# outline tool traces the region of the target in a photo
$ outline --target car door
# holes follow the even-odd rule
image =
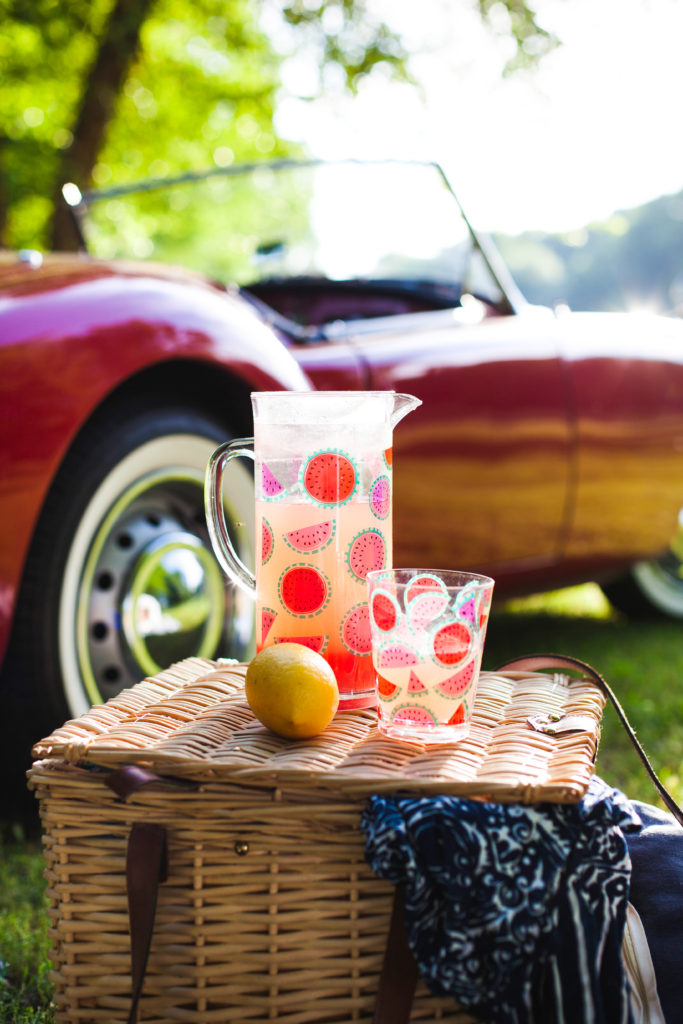
[[[559,353],[556,320],[550,311],[527,308],[516,315],[492,315],[486,304],[471,299],[459,308],[340,325],[336,341],[351,345],[366,368],[366,387],[412,393],[422,400],[422,406],[395,429],[394,500],[395,564],[444,566],[478,569],[500,575],[540,575],[557,559],[568,505],[571,439],[566,377]]]

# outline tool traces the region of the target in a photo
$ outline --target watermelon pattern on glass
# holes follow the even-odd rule
[[[370,629],[369,610],[367,603],[363,602],[352,607],[347,613],[342,621],[340,633],[343,646],[352,653],[359,656],[369,656],[372,651],[372,641]]]
[[[452,675],[437,684],[436,689],[442,696],[449,699],[460,698],[470,687],[474,679],[476,666],[476,660],[472,659],[462,668]]]
[[[448,605],[448,594],[433,590],[426,589],[415,595],[408,605],[407,610],[408,621],[413,629],[420,630],[426,628],[428,624],[444,612]]]
[[[405,589],[404,600],[406,608],[414,601],[426,593],[441,595],[443,600],[443,608],[448,604],[448,591],[444,583],[438,576],[428,573],[420,573],[413,578]]]
[[[276,618],[276,612],[272,609],[264,607],[261,611],[261,623],[260,648],[264,645],[271,628]]]
[[[315,453],[303,462],[300,475],[301,488],[311,501],[324,506],[334,506],[344,504],[351,500],[358,487],[358,473],[353,458],[347,453],[337,449],[332,449]]]
[[[492,593],[492,588],[480,589],[474,587],[470,589],[465,588],[456,601],[454,608],[455,615],[470,624],[471,627],[481,630],[486,624],[491,603]]]
[[[395,700],[401,691],[400,686],[390,681],[378,673],[377,678],[377,689],[380,702]]]
[[[426,694],[428,693],[428,688],[421,681],[417,674],[411,670],[407,687],[407,693],[411,694],[412,696]]]
[[[281,636],[274,639],[274,644],[283,643],[295,643],[309,648],[317,653],[323,654],[326,650],[329,638],[327,635],[313,635],[309,636]]]
[[[432,637],[432,655],[437,664],[448,667],[453,666],[461,662],[469,655],[473,645],[473,634],[471,629],[463,623],[453,620],[444,625],[440,625],[435,631]]]
[[[284,534],[285,542],[294,550],[300,553],[308,553],[317,552],[325,548],[331,543],[336,531],[336,523],[333,519],[289,531]]]
[[[461,703],[448,720],[447,725],[452,726],[464,724],[467,719],[467,711],[465,703]]]
[[[283,572],[280,578],[278,588],[280,600],[283,606],[290,614],[300,617],[310,617],[321,611],[329,602],[331,593],[329,581],[323,572],[315,567],[304,563],[299,563],[290,567]]]
[[[381,645],[377,653],[377,664],[379,669],[386,669],[399,668],[419,664],[420,658],[417,651],[404,642],[391,640]]]
[[[454,607],[454,611],[456,616],[466,621],[472,626],[478,625],[479,603],[477,588],[465,588],[457,597]]]
[[[371,609],[372,617],[377,628],[383,632],[387,632],[393,630],[399,623],[402,617],[402,612],[396,599],[390,592],[383,590],[374,590],[372,596],[370,605]]]
[[[268,562],[273,552],[274,542],[274,537],[272,528],[267,520],[263,517],[261,524],[262,533],[261,542],[261,564],[264,565]]]
[[[391,713],[390,720],[393,725],[399,725],[403,724],[420,727],[431,728],[438,725],[437,717],[428,709],[422,706],[407,703],[397,706]]]
[[[387,735],[423,743],[456,743],[468,730],[471,707],[482,654],[483,636],[481,611],[489,606],[493,585],[491,581],[458,572],[398,569],[377,572],[370,582],[369,601],[374,642],[373,659],[377,674],[379,729]]]
[[[389,477],[385,474],[375,479],[370,488],[369,497],[370,509],[373,515],[382,520],[387,519],[391,510],[391,485]]]
[[[485,636],[485,630],[491,606],[493,594],[493,584],[483,590],[480,596],[479,606],[478,626]]]
[[[262,495],[265,500],[274,500],[280,496],[284,491],[284,487],[271,471],[264,461],[261,466],[261,489]]]
[[[347,552],[347,563],[349,571],[354,578],[361,581],[365,580],[368,572],[380,570],[386,566],[386,544],[382,532],[378,529],[363,530],[353,538]]]

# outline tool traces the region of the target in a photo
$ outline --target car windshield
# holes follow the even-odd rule
[[[227,169],[87,193],[77,211],[89,253],[102,258],[140,258],[185,265],[220,281],[247,286],[266,280],[300,278],[364,281],[429,282],[460,295],[464,288],[496,303],[502,294],[483,259],[457,201],[439,167],[429,162],[284,162]]]

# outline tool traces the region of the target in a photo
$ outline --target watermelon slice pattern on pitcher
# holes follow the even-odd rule
[[[274,644],[283,643],[295,643],[309,648],[317,653],[323,654],[327,648],[329,637],[325,635],[311,635],[307,636],[299,635],[294,635],[290,636],[275,637]]]
[[[385,567],[387,559],[386,544],[382,530],[375,528],[359,532],[352,540],[347,553],[347,562],[348,568],[353,577],[364,582],[369,572],[379,570]]]
[[[381,475],[375,479],[370,488],[369,496],[370,504],[370,508],[374,516],[382,520],[386,519],[389,515],[391,510],[391,483],[388,475]]]
[[[331,589],[329,580],[323,572],[314,566],[304,563],[291,566],[284,571],[279,581],[279,592],[280,600],[285,610],[292,615],[309,617],[317,614],[325,608],[330,599]]]
[[[273,500],[280,497],[284,491],[284,486],[276,477],[265,462],[261,465],[261,487],[262,495],[265,500]]]
[[[331,543],[336,531],[336,523],[332,520],[327,520],[322,523],[315,523],[311,525],[294,529],[285,533],[284,538],[289,547],[300,553],[313,553],[321,550]]]
[[[261,550],[261,564],[264,565],[268,562],[272,554],[274,541],[273,530],[265,516],[261,522],[262,533]]]
[[[361,602],[350,609],[344,617],[341,626],[341,639],[347,650],[358,656],[365,657],[370,655],[372,651],[372,641],[370,628],[369,609],[366,602]]]
[[[350,501],[356,492],[358,485],[358,471],[352,457],[347,453],[340,450],[326,450],[315,453],[303,462],[301,470],[301,482],[304,493],[313,501],[324,506],[338,506]]]
[[[261,622],[260,645],[262,647],[265,643],[271,628],[278,614],[272,609],[264,607],[261,611]]]
[[[259,576],[257,613],[260,627],[259,646],[289,641],[299,643],[323,654],[335,670],[343,699],[345,691],[367,691],[374,703],[375,674],[372,663],[372,644],[365,577],[370,570],[385,568],[391,559],[391,464],[381,449],[359,459],[341,448],[318,449],[291,459],[263,459],[256,465],[258,564],[266,569]]]

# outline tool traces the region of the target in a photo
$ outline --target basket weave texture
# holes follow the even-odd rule
[[[244,698],[244,666],[190,658],[93,709],[36,745],[28,782],[40,800],[51,923],[52,958],[57,1022],[126,1024],[131,995],[130,950],[125,864],[128,835],[135,822],[159,823],[168,830],[169,878],[159,889],[156,923],[139,1014],[140,1022],[324,1024],[371,1021],[389,925],[394,887],[374,877],[366,863],[359,819],[369,793],[451,794],[523,802],[574,802],[584,794],[591,777],[604,698],[592,682],[555,675],[482,672],[469,737],[456,744],[430,748],[393,741],[379,735],[374,711],[343,712],[318,738],[300,742],[279,739],[255,721]],[[420,984],[410,1020],[465,1024],[473,1019],[448,1000],[435,998]],[[108,770],[132,764],[147,766],[160,778],[122,801],[104,783]],[[529,714],[586,715],[595,727],[584,732],[548,735],[529,729]]]

